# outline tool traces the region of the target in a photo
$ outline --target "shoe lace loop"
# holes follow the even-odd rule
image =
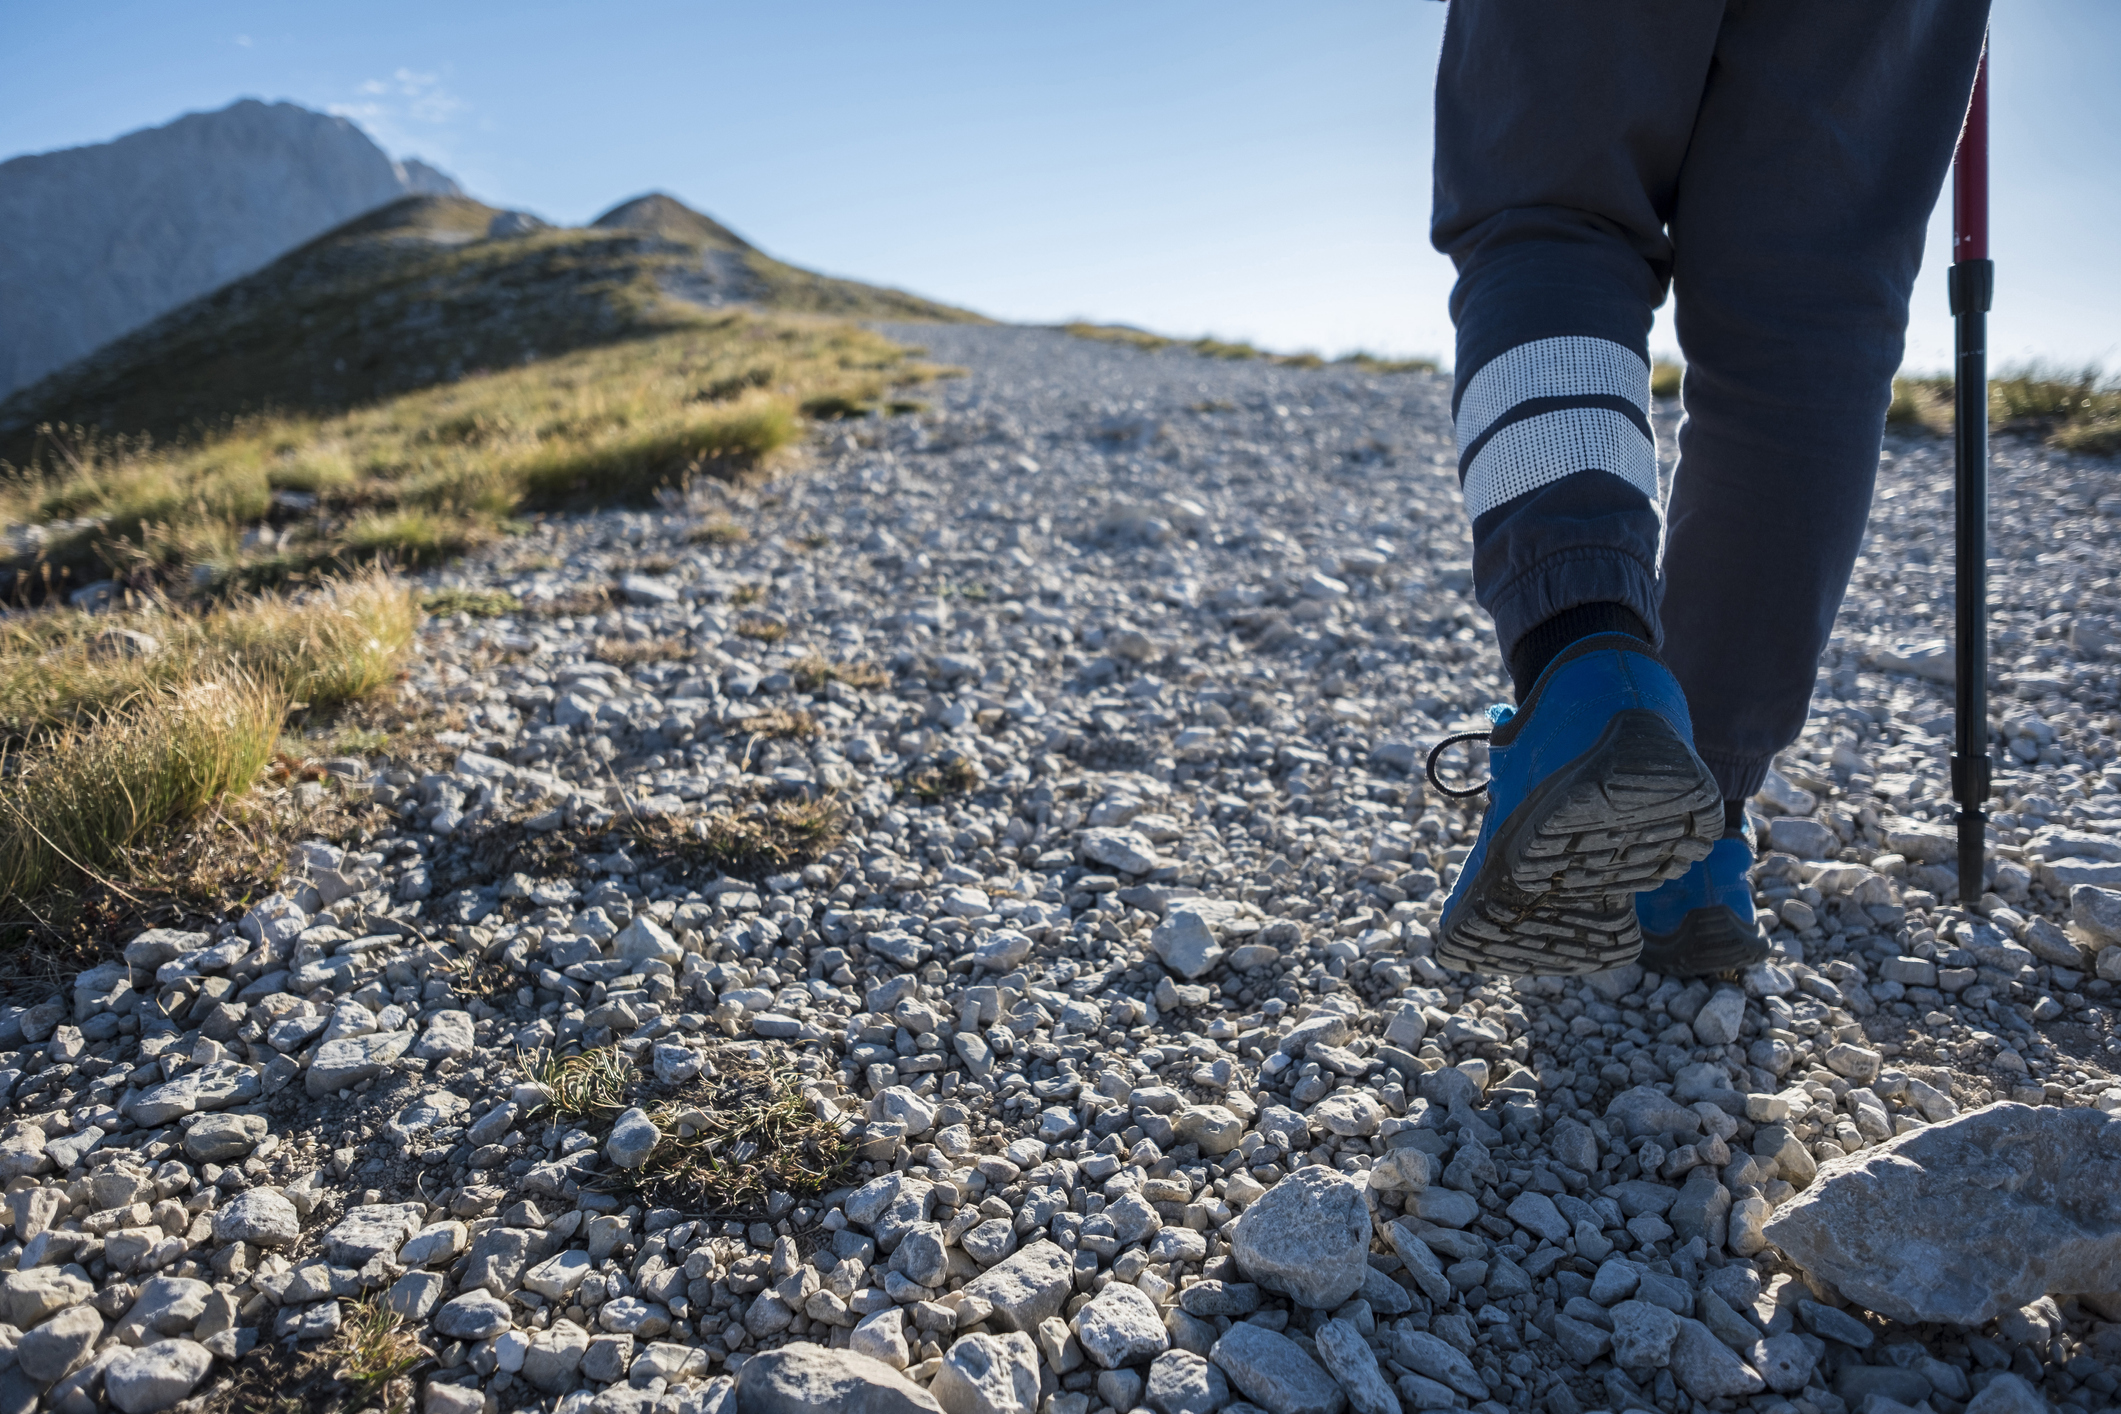
[[[1484,793],[1492,782],[1484,781],[1470,788],[1455,788],[1444,783],[1437,773],[1437,763],[1442,753],[1452,746],[1464,742],[1489,740],[1494,727],[1498,727],[1510,720],[1515,710],[1503,704],[1495,704],[1486,711],[1491,724],[1491,729],[1453,734],[1443,739],[1428,753],[1425,770],[1428,782],[1446,797],[1454,799],[1469,798]]]

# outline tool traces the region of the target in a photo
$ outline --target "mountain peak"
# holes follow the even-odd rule
[[[643,230],[680,243],[746,251],[754,249],[749,243],[718,222],[664,193],[652,192],[628,200],[613,207],[591,223],[593,228]]]

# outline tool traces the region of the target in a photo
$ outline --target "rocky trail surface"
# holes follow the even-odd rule
[[[968,369],[918,415],[838,424],[799,471],[723,505],[555,522],[437,581],[516,596],[520,611],[431,622],[406,694],[443,722],[426,768],[361,774],[389,823],[344,846],[308,845],[302,874],[219,933],[148,932],[47,1003],[0,1012],[1,1156],[12,1228],[0,1257],[0,1411],[264,1407],[302,1394],[306,1351],[345,1374],[394,1312],[417,1366],[376,1391],[431,1411],[1049,1414],[1392,1414],[1398,1410],[2009,1414],[2114,1408],[2121,1351],[2121,1099],[2112,1008],[2121,965],[2115,627],[2121,476],[2027,443],[1999,446],[1996,500],[2000,787],[1992,892],[1959,907],[1946,800],[1949,451],[1926,440],[1888,448],[1873,538],[1823,664],[1813,723],[1761,797],[1758,886],[1781,956],[1735,980],[1474,978],[1432,960],[1430,926],[1480,816],[1422,789],[1425,746],[1506,694],[1485,618],[1472,602],[1444,379],[1151,354],[1030,329],[921,327],[897,332]]]

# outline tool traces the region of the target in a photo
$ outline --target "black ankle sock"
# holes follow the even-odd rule
[[[1521,637],[1510,651],[1508,666],[1518,700],[1522,702],[1548,664],[1572,642],[1598,633],[1619,632],[1651,643],[1653,635],[1644,621],[1626,605],[1600,602],[1574,606],[1537,625]]]
[[[1724,813],[1727,832],[1737,832],[1743,829],[1745,821],[1745,802],[1741,800],[1726,799],[1724,803]]]

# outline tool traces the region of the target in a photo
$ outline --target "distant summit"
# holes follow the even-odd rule
[[[657,192],[630,199],[610,209],[591,223],[594,228],[643,230],[678,243],[742,251],[755,249],[750,244],[721,224],[665,194]]]
[[[175,308],[250,273],[355,217],[409,195],[461,197],[456,181],[416,158],[395,163],[353,123],[291,104],[243,100],[219,111],[189,115],[106,143],[11,159],[0,168],[0,396],[25,386]]]
[[[454,195],[417,195],[363,213],[253,272],[213,289],[0,400],[0,460],[27,463],[39,423],[64,423],[167,441],[214,429],[247,412],[325,413],[579,349],[691,326],[732,305],[864,319],[979,321],[981,316],[905,293],[818,274],[774,260],[708,217],[662,194],[630,200],[586,228],[552,228],[536,218]]]

